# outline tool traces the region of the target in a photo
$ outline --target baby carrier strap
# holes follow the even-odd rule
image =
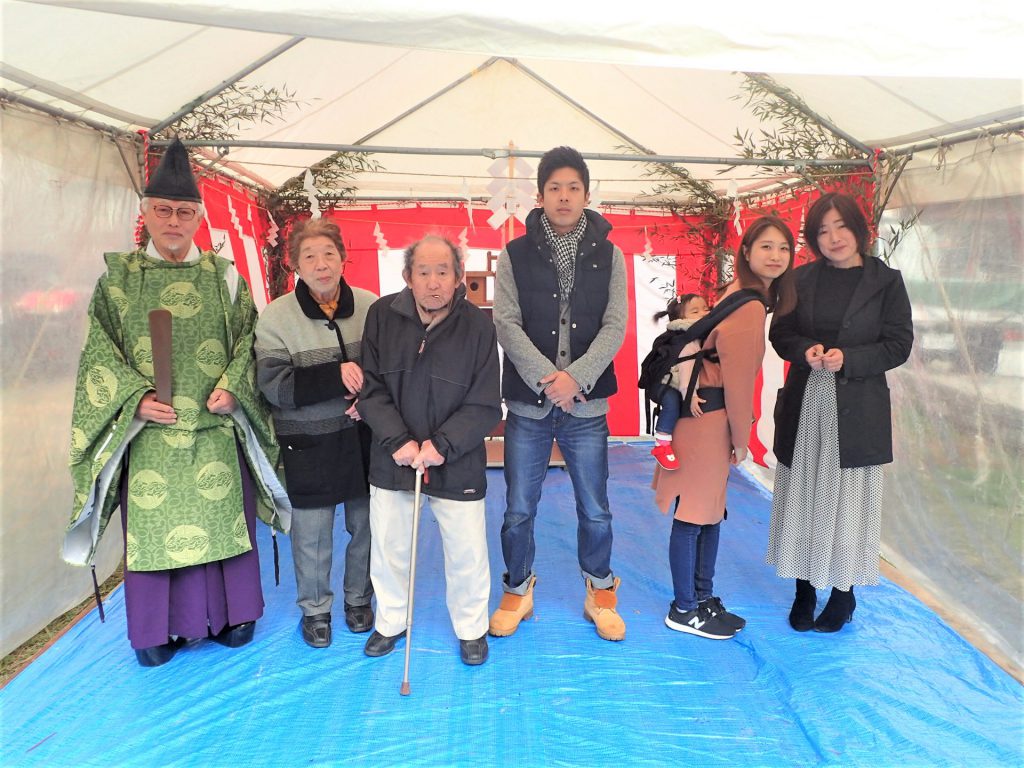
[[[668,330],[656,338],[649,353],[642,362],[638,386],[646,392],[646,431],[650,435],[652,426],[658,415],[662,397],[670,385],[671,368],[682,361],[693,360],[693,366],[690,378],[683,391],[683,415],[687,417],[704,360],[718,361],[716,349],[703,349],[703,345],[711,331],[730,314],[751,300],[763,300],[762,294],[753,289],[741,289],[718,302],[708,315],[695,322],[686,330]],[[694,340],[699,340],[702,348],[696,353],[679,358],[684,346]]]

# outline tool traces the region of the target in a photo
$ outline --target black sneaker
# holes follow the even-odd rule
[[[467,665],[474,666],[483,664],[488,659],[489,651],[486,632],[483,636],[477,639],[465,640],[460,640],[460,656],[463,663]]]
[[[712,596],[701,603],[707,604],[712,614],[720,618],[725,625],[731,628],[737,633],[747,625],[745,619],[737,615],[727,611],[720,598],[716,596]]]
[[[325,648],[330,646],[332,641],[331,613],[322,613],[302,617],[300,626],[302,638],[307,645],[314,648]]]
[[[721,640],[730,639],[735,636],[735,630],[725,624],[721,617],[713,614],[706,602],[698,606],[697,609],[685,612],[680,612],[673,602],[665,619],[665,625],[670,629],[711,639]]]
[[[353,633],[364,633],[370,631],[374,625],[374,613],[371,605],[353,606],[346,603],[344,607],[345,619],[347,627]]]
[[[406,631],[404,630],[393,636],[385,636],[374,630],[368,639],[364,647],[364,654],[370,657],[380,657],[389,654],[393,651],[398,640],[406,635]]]

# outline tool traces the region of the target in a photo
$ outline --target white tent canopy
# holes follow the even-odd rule
[[[254,0],[213,3],[88,1],[28,3],[5,0],[2,6],[5,32],[0,85],[14,95],[121,129],[151,128],[223,84],[278,86],[294,93],[297,101],[278,122],[240,125],[236,138],[244,141],[471,151],[466,157],[402,152],[372,155],[382,170],[357,177],[359,197],[456,197],[487,195],[489,150],[541,151],[568,142],[587,154],[637,152],[671,157],[736,158],[735,133],[763,127],[739,98],[743,72],[767,73],[842,131],[868,148],[891,149],[1020,121],[1024,115],[1019,45],[1024,25],[1016,2],[988,2],[925,14],[912,4],[869,2],[858,5],[855,15],[803,11],[802,4],[732,4],[691,9],[669,2],[639,2],[597,12],[592,4],[573,2],[556,7],[528,0],[511,12],[474,3],[338,2],[271,3]],[[229,166],[268,187],[277,186],[331,153],[329,149],[232,148]],[[592,172],[604,200],[642,202],[655,185],[638,162],[593,162]],[[764,176],[750,167],[686,163],[687,170],[725,192],[731,179],[742,193]]]

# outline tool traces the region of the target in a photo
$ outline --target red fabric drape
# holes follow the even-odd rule
[[[267,270],[263,252],[269,230],[269,215],[252,192],[219,177],[202,176],[198,182],[206,211],[206,215],[195,237],[196,244],[203,249],[218,247],[220,254],[232,259],[240,275],[247,281],[259,307],[265,306],[269,298]],[[228,234],[226,242],[219,234],[215,243],[211,228]]]

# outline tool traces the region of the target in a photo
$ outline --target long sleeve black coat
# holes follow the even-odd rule
[[[429,438],[446,463],[429,469],[429,483],[422,488],[427,495],[469,501],[483,498],[486,490],[486,437],[501,418],[499,367],[495,329],[488,315],[465,299],[465,286],[458,286],[451,313],[428,331],[424,331],[410,289],[378,299],[369,309],[362,341],[364,383],[356,409],[373,431],[369,477],[371,485],[389,490],[414,490],[415,474],[411,467],[396,465],[391,455],[411,439],[420,444]]]
[[[892,461],[891,403],[885,372],[902,364],[909,356],[913,341],[911,306],[901,274],[874,257],[865,257],[864,273],[851,299],[840,328],[837,346],[843,351],[844,365],[836,376],[840,461],[843,468],[884,464]],[[769,338],[777,353],[791,364],[785,384],[779,392],[775,410],[775,454],[781,463],[791,466],[804,391],[811,370],[805,359],[805,351],[818,342],[814,318],[815,292],[821,270],[829,268],[824,260],[818,260],[795,270],[797,305],[791,313],[773,318]]]

